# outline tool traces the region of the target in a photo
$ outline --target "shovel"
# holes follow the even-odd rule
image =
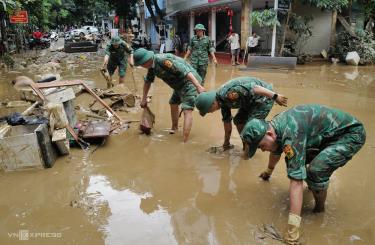
[[[113,83],[110,75],[107,69],[103,68],[101,68],[100,71],[102,75],[105,79],[107,83],[107,88],[109,88],[114,87],[114,83]]]

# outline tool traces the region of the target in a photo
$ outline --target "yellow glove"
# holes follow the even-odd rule
[[[300,233],[299,230],[301,221],[301,217],[295,214],[291,213],[289,213],[288,225],[288,229],[286,233],[285,234],[284,239],[285,243],[294,245],[299,244]]]
[[[270,176],[271,177],[273,170],[274,169],[267,168],[267,170],[266,170],[259,175],[259,177],[260,177],[264,180],[266,181],[269,180]]]

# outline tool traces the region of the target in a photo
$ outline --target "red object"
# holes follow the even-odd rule
[[[17,11],[15,15],[11,15],[10,18],[10,23],[26,23],[30,22],[28,20],[28,15],[27,11]]]
[[[119,24],[119,16],[116,15],[114,18],[114,24],[117,25]]]
[[[37,39],[41,39],[43,35],[40,31],[35,31],[37,32],[33,32],[33,38]]]
[[[228,9],[227,15],[230,17],[230,23],[229,30],[229,34],[231,34],[233,29],[232,24],[232,18],[234,14],[232,9]]]

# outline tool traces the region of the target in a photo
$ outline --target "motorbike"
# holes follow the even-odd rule
[[[148,50],[151,50],[151,38],[147,37],[137,37],[132,40],[132,47],[133,49],[144,48]]]
[[[42,49],[45,49],[50,47],[51,43],[49,38],[42,37],[40,40],[40,41],[35,40],[37,39],[31,38],[29,40],[29,48],[31,49],[38,48],[38,47]]]
[[[57,32],[52,31],[50,37],[51,41],[58,41],[59,36]]]

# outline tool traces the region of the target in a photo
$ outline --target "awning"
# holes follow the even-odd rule
[[[179,12],[181,11],[179,10],[175,10],[177,11],[173,11],[167,14],[165,17],[166,18],[170,17],[178,13]]]

